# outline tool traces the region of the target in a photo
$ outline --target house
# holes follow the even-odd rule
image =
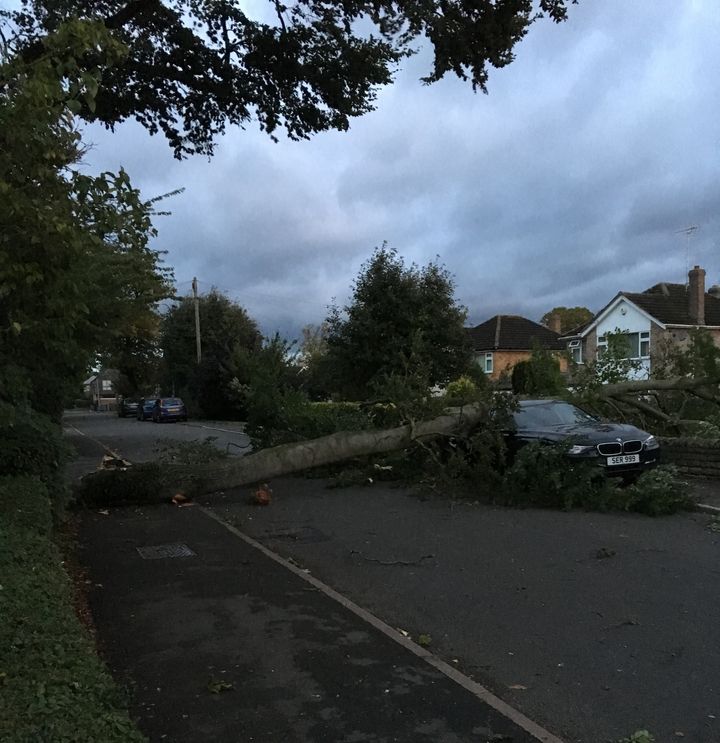
[[[95,410],[111,410],[116,404],[116,385],[118,377],[118,370],[110,369],[103,369],[83,381],[83,391],[86,398],[90,399],[91,407]]]
[[[651,372],[653,359],[659,357],[668,345],[682,345],[687,343],[692,328],[706,328],[714,338],[716,344],[720,346],[720,287],[714,286],[705,291],[705,270],[696,266],[688,273],[688,284],[659,283],[639,293],[620,292],[584,326],[564,335],[562,339],[574,361],[580,364],[597,359],[607,345],[606,334],[620,331],[626,335],[631,358],[639,362],[640,369],[634,376],[646,376]]]
[[[496,380],[511,371],[515,364],[528,359],[535,348],[557,352],[561,370],[567,370],[567,360],[563,352],[566,346],[558,332],[521,316],[511,315],[497,315],[472,328],[465,329],[478,362],[483,370],[492,380]]]

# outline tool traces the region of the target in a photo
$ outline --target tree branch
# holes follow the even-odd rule
[[[666,379],[633,380],[625,382],[604,385],[597,390],[600,397],[616,397],[627,394],[650,392],[654,390],[661,391],[690,391],[699,388],[717,386],[718,381],[707,378],[677,377],[676,378]]]

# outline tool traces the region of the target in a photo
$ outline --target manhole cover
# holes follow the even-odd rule
[[[144,559],[158,559],[169,558],[190,557],[196,555],[186,544],[178,543],[141,547],[136,548],[140,556]]]

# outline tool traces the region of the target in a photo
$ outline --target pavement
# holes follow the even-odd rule
[[[655,519],[635,515],[505,509],[426,496],[381,484],[330,491],[320,480],[289,478],[273,482],[273,501],[266,509],[249,505],[246,490],[217,494],[190,508],[122,509],[84,514],[80,540],[80,560],[90,572],[90,599],[103,652],[116,676],[129,687],[134,713],[152,741],[504,741],[553,740],[534,723],[569,743],[613,743],[643,728],[652,731],[657,742],[720,743],[720,646],[715,640],[720,619],[720,537],[711,515],[698,513]],[[117,418],[99,423],[101,432],[80,421],[75,438],[80,451],[79,468],[93,466],[105,445],[141,448]],[[186,543],[193,556],[145,560],[137,547]],[[403,636],[431,636],[430,654]],[[708,499],[718,494],[715,484],[705,484]],[[179,425],[167,429],[185,437]],[[159,426],[137,424],[143,432]]]
[[[217,521],[200,508],[162,506],[151,509],[117,509],[106,514],[87,512],[81,527],[79,559],[89,570],[89,600],[103,654],[117,680],[130,688],[131,711],[149,740],[180,743],[258,741],[265,743],[347,743],[405,741],[436,743],[559,742],[510,709],[455,671],[443,672],[444,665],[420,647],[413,653],[405,637],[367,616],[292,565],[276,560]],[[137,549],[182,544],[192,552],[189,556],[144,558]]]

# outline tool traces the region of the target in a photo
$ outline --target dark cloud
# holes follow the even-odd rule
[[[116,168],[122,164],[148,197],[184,186],[186,191],[167,202],[174,216],[159,219],[158,248],[167,250],[182,292],[196,274],[203,289],[216,285],[245,305],[266,331],[297,335],[302,324],[321,321],[333,296],[343,301],[364,259],[385,239],[409,261],[424,263],[438,255],[456,277],[458,298],[469,308],[469,321],[480,322],[499,311],[537,318],[555,304],[601,307],[619,290],[641,290],[661,280],[682,281],[687,260],[706,266],[710,281],[718,281],[720,121],[720,92],[713,72],[720,68],[720,17],[715,0],[604,0],[603,4],[582,0],[565,24],[538,23],[518,49],[515,63],[491,75],[489,95],[474,95],[467,85],[451,78],[428,88],[417,81],[431,65],[427,49],[410,59],[394,85],[380,92],[377,111],[355,122],[349,133],[326,133],[308,142],[273,142],[255,130],[229,132],[211,162],[198,158],[178,163],[160,138],[150,138],[135,124],[122,125],[114,135],[91,128],[88,133],[98,146],[86,157],[91,167]],[[688,243],[678,230],[692,223],[700,227]]]

